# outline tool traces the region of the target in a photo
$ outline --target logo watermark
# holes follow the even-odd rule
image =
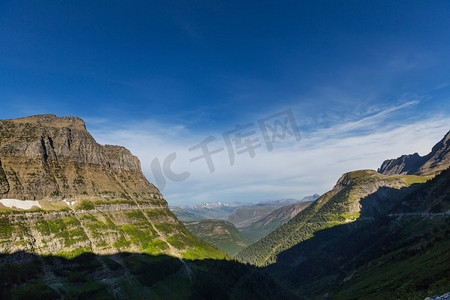
[[[298,125],[293,112],[290,108],[250,123],[243,125],[237,125],[233,128],[221,134],[220,138],[222,142],[223,147],[212,148],[212,144],[219,139],[215,136],[211,135],[207,137],[199,143],[189,148],[187,152],[192,153],[192,158],[189,159],[189,163],[197,161],[204,161],[210,173],[215,173],[214,156],[221,152],[226,151],[230,166],[235,164],[237,155],[241,155],[248,154],[250,158],[256,157],[256,149],[265,147],[269,153],[273,151],[275,142],[291,137],[298,141],[302,140]],[[174,182],[179,182],[187,180],[191,175],[190,171],[186,171],[179,173],[175,173],[172,169],[172,164],[177,158],[177,153],[173,152],[161,160],[157,157],[152,160],[151,167],[156,184],[161,191],[165,188],[168,180]]]

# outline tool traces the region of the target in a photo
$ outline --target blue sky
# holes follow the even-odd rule
[[[3,1],[0,5],[0,118],[5,119],[43,113],[80,116],[85,119],[88,128],[99,142],[125,145],[140,158],[149,181],[156,182],[150,165],[157,156],[161,161],[174,151],[179,156],[172,166],[178,173],[187,171],[192,175],[183,182],[168,182],[162,191],[171,205],[207,201],[256,201],[286,197],[297,198],[316,192],[322,193],[331,187],[343,172],[363,168],[376,168],[384,159],[411,152],[425,153],[449,130],[450,94],[450,1],[114,1]],[[219,148],[223,133],[241,125],[247,124],[287,109],[292,111],[302,134],[302,140],[288,139],[278,142],[273,152],[259,147],[253,159],[247,154],[237,155],[235,164],[231,167],[224,151],[215,156],[216,170],[212,175],[201,161],[188,162],[195,155],[187,149],[214,135]]]

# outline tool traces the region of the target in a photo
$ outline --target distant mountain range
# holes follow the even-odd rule
[[[248,220],[249,218],[260,217],[278,208],[292,204],[302,202],[307,202],[312,201],[318,198],[319,194],[313,194],[315,195],[305,197],[301,199],[289,199],[263,200],[256,204],[244,202],[204,202],[196,205],[176,206],[171,206],[170,209],[183,221],[185,216],[187,221],[197,218],[198,220],[207,219],[211,219],[228,220],[236,225],[243,220]],[[245,217],[233,216],[233,213],[237,212],[241,209],[249,212],[254,211],[254,214],[249,213],[249,215]]]
[[[240,202],[228,203],[217,202],[205,203],[191,206],[171,207],[171,211],[186,225],[190,222],[196,222],[198,226],[208,224],[212,226],[216,224],[224,225],[220,222],[206,222],[206,220],[226,220],[231,223],[226,226],[229,228],[234,227],[233,231],[238,230],[242,236],[239,240],[246,240],[245,244],[251,243],[256,241],[269,233],[273,230],[286,222],[302,209],[311,203],[311,200],[317,199],[320,195],[316,194],[314,195],[305,197],[301,200],[291,199],[269,200],[262,201],[257,204],[252,204]],[[206,240],[220,249],[230,254],[231,252],[220,246],[223,242],[215,241],[213,236]],[[243,248],[243,241],[239,245],[235,243],[235,248]],[[204,236],[196,235],[197,231],[192,232],[199,238],[205,240]],[[234,242],[230,239],[227,243],[231,244]],[[222,241],[223,237],[221,236],[217,239]]]
[[[236,202],[231,203],[213,202],[206,202],[199,204],[195,205],[183,206],[174,206],[169,208],[176,214],[180,214],[181,220],[183,220],[183,213],[188,213],[199,216],[197,218],[214,219],[223,220],[227,220],[229,215],[237,208],[250,205],[252,205],[248,203]]]
[[[258,203],[256,204],[261,205],[265,205],[269,204],[274,205],[282,205],[284,206],[297,203],[303,202],[307,202],[316,200],[321,195],[315,194],[314,195],[306,196],[301,199],[287,199],[271,200],[267,200],[261,201]]]

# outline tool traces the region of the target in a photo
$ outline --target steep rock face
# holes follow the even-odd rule
[[[75,117],[65,117],[59,118],[53,115],[42,115],[25,118],[0,121],[0,198],[7,198],[56,201],[67,198],[92,197],[101,196],[107,198],[129,198],[149,201],[153,203],[163,204],[162,197],[158,190],[146,180],[142,173],[139,160],[123,147],[107,145],[103,146],[98,144],[86,129],[83,121]]]
[[[410,155],[403,155],[396,159],[392,159],[384,161],[381,166],[378,170],[381,174],[387,175],[398,174],[412,174],[416,173],[424,161],[424,157],[422,157],[417,153]]]
[[[83,121],[75,117],[57,117],[53,115],[40,115],[31,117],[11,120],[0,120],[0,253],[10,253],[24,251],[40,254],[56,254],[70,257],[87,251],[102,254],[108,254],[126,251],[153,254],[166,254],[192,258],[223,257],[222,253],[193,237],[170,211],[165,200],[155,186],[148,182],[142,172],[139,160],[123,147],[107,145],[99,145],[88,132]],[[2,199],[36,200],[40,207],[27,210],[6,206]]]
[[[380,173],[385,175],[400,174],[405,174],[409,175],[413,174],[422,175],[427,175],[434,174],[443,170],[444,170],[450,166],[450,130],[439,143],[437,143],[429,154],[425,156],[421,156],[417,153],[410,155],[403,155],[396,159],[392,159],[384,161],[378,171]]]

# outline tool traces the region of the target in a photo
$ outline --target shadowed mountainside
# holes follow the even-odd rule
[[[297,297],[282,287],[265,272],[254,267],[243,265],[235,261],[219,260],[189,260],[183,261],[177,258],[163,255],[155,256],[133,253],[121,253],[113,255],[97,255],[90,253],[83,254],[72,259],[68,259],[57,256],[40,256],[23,252],[19,252],[14,254],[0,255],[0,299],[146,299],[265,299],[297,299]]]
[[[280,253],[277,258],[277,262],[267,267],[271,272],[305,296],[316,297],[327,294],[330,298],[343,299],[384,299],[388,298],[419,299],[446,292],[450,283],[450,265],[448,253],[450,252],[450,168],[430,181],[397,190],[397,189],[382,190],[366,197],[361,201],[363,208],[377,197],[383,197],[390,194],[395,201],[387,210],[374,215],[371,207],[361,210],[361,217],[354,222],[317,231],[308,239]],[[374,218],[365,218],[366,214]]]

